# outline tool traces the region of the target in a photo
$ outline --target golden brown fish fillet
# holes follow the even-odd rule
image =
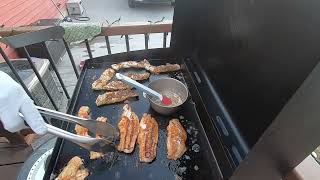
[[[150,73],[146,72],[142,72],[144,73],[125,73],[125,75],[132,79],[137,81],[141,80],[145,80],[149,78],[150,77]]]
[[[92,85],[92,89],[95,90],[102,90],[105,85],[112,79],[115,74],[115,70],[114,70],[111,68],[107,68],[101,75],[99,79],[95,80]]]
[[[167,128],[167,158],[170,159],[176,160],[182,156],[187,149],[185,144],[187,139],[187,134],[185,130],[181,124],[178,119],[171,119]]]
[[[97,159],[104,156],[104,154],[100,152],[90,151],[90,159],[93,159],[91,160],[96,159]]]
[[[95,120],[106,123],[108,122],[108,119],[105,117],[101,116],[99,117]],[[100,135],[96,135],[97,138],[102,138]]]
[[[83,162],[81,158],[77,156],[75,156],[69,161],[67,165],[62,171],[56,179],[59,180],[84,180],[89,174],[87,170],[88,169],[83,169]]]
[[[88,170],[86,169],[82,169],[78,170],[75,176],[74,180],[84,180],[89,174]]]
[[[120,90],[131,89],[131,86],[128,85],[121,81],[111,81],[104,85],[102,85],[95,89],[93,90],[102,90],[113,91]]]
[[[111,104],[124,101],[129,98],[132,97],[137,97],[138,95],[139,94],[130,89],[128,90],[122,90],[110,92],[107,92],[98,96],[96,100],[96,105],[99,106],[107,104]]]
[[[88,119],[89,117],[90,110],[88,106],[81,106],[78,112],[78,117],[85,118],[83,119]],[[76,123],[75,130],[78,135],[87,136],[88,136],[88,129],[81,126],[77,124]]]
[[[134,149],[135,143],[138,136],[139,130],[139,120],[137,115],[132,111],[131,107],[127,104],[123,107],[124,111],[118,124],[118,126],[120,133],[120,142],[117,147],[118,151],[124,152],[127,153],[131,153]]]
[[[90,159],[96,159],[104,156],[104,154],[100,152],[98,152],[90,151]],[[102,122],[106,122],[105,123],[108,121],[106,117],[101,117],[103,116],[99,117],[95,120]],[[102,138],[101,136],[97,135],[95,136],[98,138]]]
[[[146,66],[146,70],[150,71],[152,73],[156,74],[168,72],[171,72],[180,70],[181,68],[179,64],[174,64],[166,63],[165,65],[155,66],[149,65],[151,66]]]
[[[89,114],[90,110],[88,106],[81,106],[78,112],[78,117],[79,117],[87,119],[89,118]],[[79,135],[85,136],[89,136],[88,131],[88,129],[79,125],[76,125],[75,128],[76,133]],[[90,151],[90,159],[96,159],[103,156],[105,154],[98,152]],[[96,121],[107,122],[107,118],[105,117],[98,117]],[[98,135],[96,135],[97,138],[102,138]]]
[[[138,138],[139,150],[139,157],[141,162],[151,162],[155,159],[156,155],[158,139],[158,124],[156,120],[149,114],[144,113],[142,118],[140,122],[140,126]]]
[[[145,67],[150,65],[150,64],[145,58],[144,60],[137,62],[139,61],[128,61],[115,64],[112,64],[111,67],[115,70],[117,71],[121,69],[130,68],[145,68]]]

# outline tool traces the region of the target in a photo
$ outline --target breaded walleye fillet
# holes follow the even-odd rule
[[[167,127],[167,158],[170,159],[176,160],[182,156],[187,149],[185,144],[187,139],[187,134],[185,130],[181,124],[178,119],[173,119],[169,121],[169,125]]]
[[[124,112],[123,112],[119,122],[118,125],[118,126],[120,133],[120,142],[117,147],[118,151],[124,152],[127,153],[131,153],[134,149],[134,148],[139,131],[139,120],[137,115],[132,111],[131,107],[127,104],[123,107]]]
[[[98,96],[96,100],[96,105],[99,106],[107,104],[111,104],[124,101],[129,98],[132,97],[137,97],[138,95],[139,94],[130,89],[126,90],[121,90],[117,91],[107,92]]]
[[[99,78],[100,79],[95,80],[92,85],[92,89],[95,90],[102,90],[104,86],[106,86],[108,82],[112,79],[115,74],[115,70],[111,68],[107,68],[101,75]]]
[[[78,112],[78,117],[86,119],[89,119],[90,108],[87,106],[81,106]],[[88,136],[88,129],[81,126],[77,124],[75,126],[75,130],[78,135],[87,136]]]
[[[144,60],[137,62],[139,61],[131,61],[121,62],[116,64],[112,64],[111,67],[115,70],[117,71],[121,69],[130,68],[145,68],[145,67],[150,65],[150,64],[145,58]]]
[[[148,79],[150,77],[150,73],[148,72],[137,73],[129,72],[130,73],[125,73],[124,75],[134,80],[139,81]]]
[[[166,63],[165,65],[153,66],[154,65],[146,66],[146,68],[144,68],[152,73],[156,74],[170,72],[177,71],[181,69],[180,65],[178,64],[174,64]]]
[[[130,86],[125,83],[121,81],[117,81],[117,80],[115,81],[111,81],[104,85],[102,85],[98,88],[100,89],[94,89],[97,90],[104,90],[111,91],[122,90],[131,89],[131,86]]]
[[[158,139],[158,124],[157,122],[150,114],[144,113],[142,118],[140,122],[140,126],[138,138],[139,150],[139,158],[141,162],[151,162],[155,159],[156,155]]]
[[[96,159],[104,156],[104,154],[100,152],[90,151],[90,159]],[[99,117],[95,120],[102,122],[106,122],[105,123],[109,120],[105,117],[101,117],[103,116]],[[101,136],[97,135],[96,136],[97,138],[101,138]]]
[[[88,170],[83,168],[83,162],[81,158],[77,156],[75,156],[69,161],[67,165],[62,171],[56,179],[57,180],[84,180],[89,174]]]
[[[88,106],[81,106],[78,112],[78,117],[85,118],[85,119],[89,119],[89,116],[90,110]],[[89,136],[88,131],[88,129],[77,124],[76,123],[75,130],[78,135],[86,136]],[[96,159],[103,156],[105,154],[98,152],[90,151],[90,159]],[[98,117],[96,121],[107,122],[107,118],[105,117]],[[97,138],[102,138],[98,135],[96,135]]]

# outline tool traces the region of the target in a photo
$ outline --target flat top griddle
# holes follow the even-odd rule
[[[169,116],[163,116],[158,114],[151,109],[148,100],[144,98],[141,91],[136,90],[139,94],[139,99],[129,99],[129,104],[140,119],[143,113],[150,113],[158,121],[159,127],[159,140],[157,150],[157,158],[151,163],[143,163],[139,162],[139,146],[136,144],[134,152],[130,154],[116,152],[112,152],[103,158],[92,160],[89,159],[89,152],[75,144],[66,140],[59,139],[56,145],[46,173],[47,179],[51,174],[51,179],[60,172],[70,159],[75,156],[79,156],[84,159],[85,167],[89,168],[90,174],[87,179],[157,179],[161,180],[180,179],[219,179],[218,171],[215,167],[215,159],[195,107],[195,105],[190,95],[187,101],[177,113]],[[95,101],[98,95],[103,93],[103,91],[95,91],[91,90],[91,85],[94,80],[98,78],[103,71],[112,64],[118,62],[102,62],[89,60],[86,63],[79,79],[77,87],[70,105],[72,114],[76,115],[81,106],[89,106],[91,110],[91,117],[95,119],[100,116],[104,116],[108,118],[109,122],[116,127],[120,117],[124,103],[121,103],[97,107]],[[188,133],[187,144],[188,149],[184,155],[176,161],[167,159],[166,140],[166,128],[170,119],[181,117],[180,121]],[[142,83],[147,85],[152,80],[163,77],[173,77],[185,83],[184,77],[188,74],[182,70],[181,72],[177,72],[158,75],[151,75],[149,79]],[[164,64],[173,60],[149,59],[149,62],[154,65]],[[74,133],[74,125],[68,125],[67,130]]]

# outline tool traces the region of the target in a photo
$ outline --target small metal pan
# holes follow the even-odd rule
[[[157,112],[163,115],[168,115],[172,114],[177,111],[182,104],[187,100],[188,96],[188,90],[186,86],[181,82],[175,79],[171,78],[162,78],[153,81],[149,83],[148,87],[160,93],[161,94],[173,94],[177,95],[179,99],[179,103],[168,106],[163,105],[162,103],[147,95],[147,97],[149,100],[151,107]]]

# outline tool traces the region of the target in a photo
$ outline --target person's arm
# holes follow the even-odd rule
[[[0,119],[5,129],[11,132],[16,132],[27,127],[24,124],[24,120],[19,116],[19,112],[23,114],[24,118],[33,131],[38,134],[42,134],[46,133],[46,128],[45,123],[43,119],[38,111],[35,107],[34,103],[26,93],[23,88],[8,75],[0,70]]]

